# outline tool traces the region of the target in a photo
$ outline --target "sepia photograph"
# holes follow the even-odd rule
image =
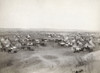
[[[0,0],[0,73],[100,73],[100,0]]]

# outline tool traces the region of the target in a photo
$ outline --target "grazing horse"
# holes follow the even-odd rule
[[[65,46],[65,42],[59,42],[58,44],[61,46]]]
[[[17,53],[17,51],[18,51],[16,46],[13,46],[8,48],[8,53]]]
[[[77,46],[78,47],[72,47],[72,51],[73,49],[74,53],[79,52],[86,50],[86,51],[91,52],[94,50],[88,46],[87,47],[83,47],[81,48]]]
[[[85,51],[91,52],[94,50],[88,46],[87,47],[83,47],[82,50],[82,51],[87,50]]]
[[[87,42],[86,40],[84,44],[79,41],[76,41],[78,42],[74,44],[72,48],[75,54],[75,52],[85,51],[85,50],[89,52],[92,52],[94,47],[95,47],[95,45],[92,40],[88,40]]]

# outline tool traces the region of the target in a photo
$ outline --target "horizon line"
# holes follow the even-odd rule
[[[6,28],[6,27],[0,28],[0,30],[3,30],[4,29],[4,30],[7,30],[10,31],[11,30],[17,29],[17,30],[15,30],[16,32],[17,30],[27,30],[27,31],[62,31],[62,32],[100,32],[98,29],[97,31],[93,31],[93,30],[80,30],[80,29],[57,29],[57,28]],[[9,29],[11,29],[9,30]]]

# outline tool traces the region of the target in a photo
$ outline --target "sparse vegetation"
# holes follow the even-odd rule
[[[18,41],[16,42],[23,43],[19,45],[21,46],[17,48],[18,50],[18,52],[13,54],[12,53],[4,52],[0,52],[0,73],[34,73],[32,72],[41,73],[72,73],[72,72],[75,73],[75,71],[79,71],[83,70],[84,73],[96,73],[92,71],[96,68],[92,67],[94,66],[94,56],[92,54],[90,55],[86,58],[84,58],[84,55],[86,55],[91,52],[83,51],[81,51],[73,53],[73,51],[71,49],[72,46],[65,46],[68,45],[68,41],[66,41],[63,39],[67,36],[62,36],[61,33],[55,33],[57,34],[56,36],[51,33],[52,35],[48,34],[48,32],[42,32],[41,34],[39,31],[37,35],[37,32],[32,32],[31,34],[30,32],[31,37],[32,38],[26,40],[29,42]],[[24,39],[29,33],[25,32],[27,33],[16,33],[19,35],[21,35],[20,40]],[[12,42],[16,43],[12,37],[16,34],[9,33],[9,36],[7,33],[6,36],[9,37]],[[74,35],[75,38],[76,34],[77,33],[72,33],[69,35],[70,39],[68,40],[72,40],[72,38]],[[58,41],[60,38],[60,43],[62,41],[64,42],[62,46],[60,46]],[[38,42],[38,40],[41,40],[42,38],[46,38],[46,41],[42,40],[42,42]],[[98,43],[93,51],[96,51],[100,49],[98,48],[97,50],[96,47],[98,47]],[[32,39],[37,40],[37,41],[33,41],[36,43],[32,43]],[[89,37],[92,35],[89,33],[88,32],[89,36],[87,37]],[[56,37],[59,35],[60,37],[61,38]],[[98,38],[96,37],[95,37],[96,39]],[[67,33],[62,33],[65,34]],[[46,36],[44,35],[48,35]],[[72,34],[73,36],[71,36]],[[29,38],[29,36],[27,37]],[[71,45],[73,45],[72,43]],[[23,50],[22,48],[23,46]],[[48,36],[49,35],[49,38]]]

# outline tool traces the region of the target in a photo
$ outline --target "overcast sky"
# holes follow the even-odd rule
[[[100,31],[99,29],[100,25],[100,0],[0,0],[0,27],[3,28],[23,28],[27,29],[32,28],[46,28],[46,29],[50,28],[55,29],[72,30],[79,30],[96,31]]]

